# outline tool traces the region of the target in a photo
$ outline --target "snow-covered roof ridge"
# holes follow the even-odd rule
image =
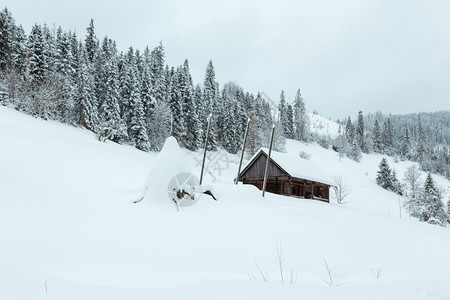
[[[283,153],[272,150],[271,155],[271,160],[273,161],[293,177],[301,178],[330,185],[334,185],[334,183],[330,177],[323,171],[319,168],[312,162],[308,160],[300,158],[301,157],[292,154]],[[268,155],[270,149],[266,148],[260,148],[256,153],[249,161],[250,164],[253,160],[261,151]]]

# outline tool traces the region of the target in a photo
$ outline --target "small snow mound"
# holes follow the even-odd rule
[[[158,204],[172,208],[174,204],[170,202],[168,195],[168,185],[171,179],[176,175],[182,173],[191,173],[191,169],[189,164],[189,160],[183,152],[178,144],[177,140],[173,137],[168,137],[162,149],[155,160],[149,171],[146,183],[145,201]]]

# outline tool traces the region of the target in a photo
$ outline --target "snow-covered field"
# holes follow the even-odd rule
[[[238,157],[220,153],[209,157],[208,173],[204,179],[219,198],[217,202],[203,195],[197,203],[178,212],[164,195],[163,175],[184,165],[196,174],[200,173],[199,159],[202,154],[185,151],[175,157],[142,152],[130,147],[98,142],[90,132],[61,124],[39,120],[5,107],[0,107],[0,299],[304,299],[450,299],[450,230],[410,220],[404,210],[400,216],[398,196],[379,188],[374,181],[381,155],[364,155],[360,164],[345,158],[340,162],[337,153],[314,144],[308,145],[288,140],[287,151],[296,159],[300,151],[308,152],[313,162],[330,176],[342,175],[352,188],[348,204],[325,203],[267,194],[265,199],[255,187],[231,184],[237,170]],[[401,178],[409,162],[394,163],[390,158],[389,163]],[[334,286],[328,286],[324,260],[334,269]],[[282,249],[284,284],[277,263],[277,243]],[[144,192],[148,175],[155,193],[148,189],[142,202],[133,204]],[[447,180],[434,176],[439,185],[449,190],[450,184]],[[258,268],[268,277],[268,282],[263,281]],[[377,281],[376,270],[383,270]]]

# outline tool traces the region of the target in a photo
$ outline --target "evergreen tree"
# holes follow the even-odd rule
[[[98,46],[98,42],[97,38],[95,34],[95,30],[94,23],[93,19],[91,19],[89,25],[86,29],[87,30],[87,34],[85,40],[85,45],[88,61],[89,63],[93,63],[95,54],[96,54]]]
[[[13,40],[12,51],[12,57],[11,68],[15,73],[23,75],[26,65],[25,60],[26,62],[26,48],[27,38],[24,30],[21,24],[15,28]]]
[[[202,128],[202,132],[206,133],[208,116],[211,115],[211,123],[209,139],[208,146],[208,150],[216,150],[218,146],[217,129],[216,121],[218,117],[217,113],[218,89],[218,84],[215,79],[215,73],[213,65],[212,60],[210,60],[207,66],[206,71],[204,82],[203,100],[203,104],[202,109],[203,113],[200,115],[200,119],[203,124]],[[206,138],[204,136],[204,141]]]
[[[28,40],[28,49],[29,53],[28,68],[28,76],[32,89],[37,89],[44,81],[48,72],[48,65],[46,59],[44,55],[45,49],[42,27],[38,25],[34,25]]]
[[[151,116],[149,123],[155,125],[150,127],[148,132],[150,144],[150,149],[153,151],[160,151],[164,144],[166,139],[170,136],[171,132],[171,111],[169,105],[164,101],[160,101],[155,104],[154,112]]]
[[[197,148],[201,148],[203,141],[204,134],[203,131],[201,116],[203,116],[203,92],[202,88],[200,84],[195,85],[193,100],[194,99],[195,114],[198,121],[198,125],[196,126],[198,131],[197,136]]]
[[[258,118],[255,111],[250,111],[249,116],[250,122],[248,135],[246,149],[247,157],[250,157],[249,158],[255,154],[261,147],[262,146],[261,139],[262,134]]]
[[[373,137],[373,148],[374,152],[378,153],[382,153],[382,143],[380,129],[378,121],[379,120],[375,120],[373,131],[372,133]]]
[[[338,135],[335,140],[334,144],[333,149],[339,153],[339,160],[341,161],[345,154],[349,152],[349,145],[347,140],[343,132],[342,127],[343,126],[339,125],[338,130]]]
[[[362,111],[359,111],[358,115],[358,119],[355,133],[356,135],[356,141],[362,152],[367,153],[368,153],[368,150],[367,145],[365,140],[364,131],[364,123]]]
[[[393,176],[392,175],[391,170],[386,159],[384,157],[379,164],[379,169],[377,172],[376,183],[383,188],[389,190],[393,190],[394,188],[393,187],[394,185],[392,181]]]
[[[130,92],[129,104],[130,112],[129,135],[134,142],[137,149],[144,151],[150,151],[150,146],[146,128],[144,120],[144,110],[143,105],[141,100],[140,89],[138,81],[136,77],[137,69],[136,64],[130,68],[130,84],[129,88]]]
[[[286,127],[287,131],[287,138],[292,139],[294,138],[294,132],[293,113],[293,109],[291,105],[289,104],[287,104],[287,117],[286,121],[287,121]]]
[[[183,106],[180,88],[181,74],[180,67],[175,71],[172,67],[171,74],[171,89],[168,102],[172,112],[172,135],[178,140],[180,144],[184,146],[183,142],[186,138],[185,119],[184,121]]]
[[[120,97],[119,93],[118,72],[118,67],[116,62],[112,58],[107,62],[106,69],[105,97],[99,108],[99,115],[100,123],[98,133],[97,132],[99,139],[103,141],[109,139],[115,142],[119,142],[127,139],[128,137],[125,123],[123,121],[120,116],[120,112],[119,101]]]
[[[289,128],[289,121],[288,110],[288,106],[286,102],[285,95],[284,91],[282,89],[280,96],[280,101],[278,106],[279,118],[280,125],[282,129],[282,135],[289,138],[291,134],[291,128]]]
[[[60,26],[57,31],[56,42],[56,47],[54,57],[54,66],[56,73],[56,77],[59,93],[57,107],[56,106],[60,121],[69,123],[73,122],[77,119],[74,113],[75,103],[74,99],[75,87],[76,84],[73,81],[75,72],[72,54],[71,43],[71,34],[67,34],[62,31]]]
[[[14,54],[13,49],[16,29],[15,22],[11,14],[7,8],[4,8],[0,13],[0,71],[4,71],[10,67],[13,61],[13,56]]]
[[[293,110],[294,110],[293,114],[294,114],[293,120],[294,124],[295,132],[294,138],[301,141],[308,142],[310,134],[310,124],[309,117],[306,111],[305,103],[301,95],[300,89],[298,89],[294,101],[294,106]]]
[[[345,137],[346,137],[349,144],[353,144],[355,137],[355,129],[353,125],[350,117],[348,117],[345,128],[344,133]]]
[[[355,161],[358,162],[360,161],[362,157],[361,150],[358,144],[359,143],[353,142],[350,147],[347,154],[349,158],[350,158]]]
[[[80,113],[78,123],[79,125],[83,126],[92,131],[95,131],[98,124],[98,116],[97,105],[94,92],[94,79],[91,73],[86,52],[83,48],[81,51],[80,66],[77,73],[78,76],[77,81],[77,101],[80,106]]]
[[[200,129],[201,125],[200,121],[198,118],[196,102],[194,98],[194,92],[193,81],[190,72],[188,60],[185,61],[180,71],[180,89],[182,109],[184,119],[184,123],[186,135],[182,143],[187,149],[192,150],[196,150],[199,148],[201,140],[201,133]]]
[[[442,226],[446,226],[448,220],[448,216],[444,210],[442,199],[442,195],[432,178],[429,172],[425,181],[424,190],[421,196],[421,201],[423,206],[422,213],[419,218],[422,221],[428,222],[428,223]]]
[[[390,118],[387,118],[384,123],[383,125],[382,138],[382,142],[384,150],[385,153],[390,154],[392,153],[393,143],[393,131],[392,124]]]
[[[418,162],[422,164],[425,161],[426,157],[426,153],[427,149],[426,148],[427,143],[426,142],[426,134],[424,129],[422,123],[420,115],[418,116],[417,125],[418,139],[415,157]]]
[[[410,159],[411,157],[410,152],[411,144],[410,139],[409,132],[408,128],[405,128],[405,134],[401,145],[400,154],[403,159]]]
[[[153,93],[154,98],[158,101],[162,101],[167,93],[169,93],[169,91],[165,85],[164,75],[165,57],[165,51],[162,42],[151,52],[151,59],[150,63]]]

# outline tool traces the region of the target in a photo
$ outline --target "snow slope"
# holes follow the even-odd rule
[[[339,124],[336,122],[316,114],[311,113],[307,113],[310,119],[310,127],[311,133],[314,133],[320,135],[327,136],[333,138],[337,137],[339,134]]]
[[[376,186],[374,180],[381,155],[364,156],[360,164],[347,159],[340,162],[335,152],[317,146],[288,141],[288,154],[297,157],[300,150],[311,154],[311,161],[331,176],[342,175],[352,187],[349,203],[342,205],[296,199],[269,194],[264,199],[255,187],[231,184],[237,170],[237,157],[221,153],[209,157],[205,182],[212,187],[219,201],[204,196],[193,206],[178,211],[160,192],[147,191],[142,202],[134,204],[143,194],[147,178],[158,178],[162,167],[155,153],[145,153],[130,147],[98,142],[90,132],[52,122],[38,120],[5,107],[0,108],[0,299],[282,299],[450,299],[450,230],[409,220],[404,211],[400,219],[398,197]],[[292,269],[296,279],[294,284],[282,284],[277,263],[276,243],[282,245],[284,278],[289,278]],[[201,154],[184,151],[184,162],[196,175],[201,170],[197,160]],[[330,266],[335,266],[334,286],[328,286],[323,280],[327,274],[322,264],[324,257]],[[396,163],[390,160],[390,164],[400,175],[411,163]],[[373,268],[381,268],[384,272],[378,281],[372,272]],[[440,186],[448,187],[450,182],[437,177]],[[262,281],[258,268],[268,276],[268,282]],[[172,164],[180,163],[175,156]]]

